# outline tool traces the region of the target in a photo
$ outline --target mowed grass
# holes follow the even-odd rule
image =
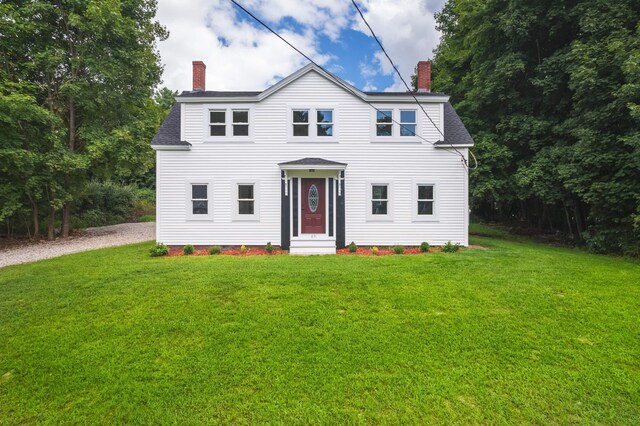
[[[535,423],[638,424],[640,420],[640,266],[635,262],[535,244],[474,237],[473,242],[490,248],[459,253],[379,257],[212,257],[148,258],[149,243],[95,251],[0,270],[0,424],[118,423],[137,424],[245,424],[268,423],[301,424],[476,424]]]

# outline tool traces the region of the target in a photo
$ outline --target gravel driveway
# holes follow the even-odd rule
[[[68,254],[112,246],[116,246],[151,240],[155,240],[155,222],[145,223],[127,223],[102,227],[88,228],[85,233],[79,236],[74,236],[67,239],[50,242],[46,241],[12,247],[0,250],[0,267],[36,261],[60,256]]]

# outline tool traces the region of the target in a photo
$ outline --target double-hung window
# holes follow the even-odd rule
[[[372,184],[371,191],[371,215],[377,216],[382,215],[388,215],[388,205],[389,201],[388,194],[388,185]]]
[[[417,215],[425,217],[432,216],[434,215],[434,204],[435,200],[434,195],[434,185],[426,185],[418,184],[417,189]]]
[[[333,136],[333,110],[317,110],[317,136],[326,136],[330,137]]]
[[[309,110],[292,110],[293,118],[293,135],[298,137],[302,136],[304,137],[309,136]]]
[[[393,110],[377,110],[376,113],[376,136],[391,137],[393,133],[392,131],[393,127]]]
[[[400,110],[400,136],[416,136],[416,110]]]
[[[238,184],[237,188],[238,206],[238,215],[254,215],[255,211],[254,184]]]
[[[233,136],[249,136],[249,110],[232,110],[233,126]]]
[[[209,110],[209,120],[210,136],[226,136],[226,110]]]
[[[209,214],[209,203],[208,184],[191,184],[191,215],[198,217],[203,217]]]

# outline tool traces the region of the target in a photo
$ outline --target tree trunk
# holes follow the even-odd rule
[[[72,96],[69,100],[69,140],[68,144],[70,152],[74,152],[75,148],[76,137],[75,120],[75,104]],[[61,236],[64,238],[68,237],[70,232],[70,220],[71,216],[70,212],[71,208],[69,202],[67,202],[63,205],[62,214],[62,225]],[[69,186],[67,181],[67,183],[67,189]]]
[[[62,225],[61,236],[64,238],[68,237],[70,232],[70,203],[68,202],[63,205],[62,212]]]
[[[40,229],[39,220],[39,213],[38,204],[34,202],[32,210],[33,214],[33,228],[34,226],[33,238],[35,239],[39,238],[39,227]]]
[[[48,233],[47,237],[49,241],[53,241],[55,238],[55,214],[56,212],[54,207],[50,207],[48,222]]]
[[[582,235],[585,230],[585,223],[580,202],[578,199],[574,199],[574,207],[576,223],[578,234],[578,238],[582,240]]]

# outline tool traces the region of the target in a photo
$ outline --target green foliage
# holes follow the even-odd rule
[[[137,201],[136,198],[137,191],[135,187],[131,185],[121,185],[109,180],[105,181],[99,181],[95,180],[88,183],[82,192],[77,197],[76,208],[80,213],[76,216],[75,227],[82,228],[107,225],[125,222],[133,216]]]
[[[156,216],[154,215],[144,215],[138,218],[138,222],[155,222],[156,220]]]
[[[274,249],[271,243],[272,242],[268,242],[265,247],[265,250],[270,254],[272,253]]]
[[[460,247],[459,243],[457,243],[453,244],[450,240],[448,242],[441,246],[441,248],[442,252],[447,253],[453,253],[458,252]]]
[[[188,244],[183,247],[183,252],[185,255],[189,255],[193,254],[194,250],[194,246],[190,244]]]
[[[157,243],[156,245],[151,248],[149,252],[151,257],[159,257],[168,255],[169,251],[168,247],[165,244],[161,243]]]
[[[167,37],[167,31],[155,21],[156,0],[96,1],[85,0],[60,2],[7,0],[0,4],[0,145],[0,220],[4,220],[24,207],[30,208],[37,218],[39,210],[47,217],[64,207],[64,212],[69,212],[89,180],[97,178],[133,182],[153,167],[154,157],[149,142],[166,114],[167,90],[157,93],[157,102],[152,98],[162,72],[156,42]],[[63,216],[63,233],[67,233],[70,215]],[[90,213],[87,217],[97,218],[98,214]],[[12,170],[8,175],[3,169]]]
[[[209,251],[210,255],[217,255],[221,253],[221,247],[219,246],[212,246]]]
[[[352,241],[348,246],[348,248],[349,252],[354,253],[357,251],[357,245]]]
[[[420,251],[424,253],[428,252],[430,248],[430,246],[428,242],[422,242],[420,245]]]
[[[449,0],[436,18],[443,35],[434,60],[434,89],[446,92],[475,139],[479,166],[470,176],[470,194],[474,216],[492,221],[517,219],[539,229],[560,230],[582,241],[597,252],[640,252],[640,231],[633,223],[640,213],[640,33],[640,11],[635,0],[608,1],[604,0],[556,0],[510,2],[506,0]]]
[[[393,246],[392,249],[393,250],[395,254],[403,254],[405,250],[405,247],[401,245],[395,245],[397,246]]]

